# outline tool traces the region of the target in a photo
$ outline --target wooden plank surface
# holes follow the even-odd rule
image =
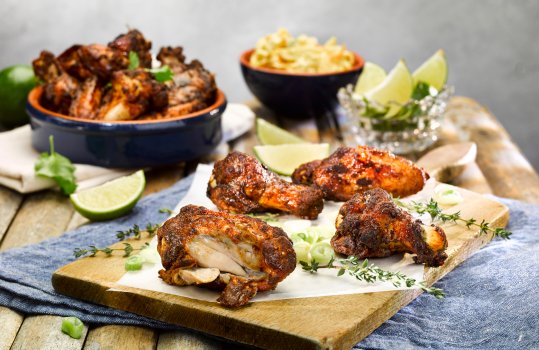
[[[5,307],[0,307],[0,323],[1,327],[0,342],[0,350],[6,350],[10,349],[25,316],[16,312]]]
[[[221,349],[219,342],[208,338],[201,335],[197,335],[191,334],[181,331],[174,332],[164,332],[160,334],[157,346],[157,350],[181,350],[185,349],[198,350],[216,350]]]
[[[493,193],[499,196],[513,198],[533,203],[539,203],[539,176],[511,139],[503,127],[489,111],[474,100],[464,97],[456,97],[451,100],[446,116],[449,122],[456,128],[463,139],[472,140],[478,145],[478,153],[477,162],[492,189]]]
[[[0,243],[1,243],[6,233],[8,228],[16,214],[23,199],[22,195],[10,189],[0,186]]]
[[[81,349],[83,343],[87,332],[87,326],[84,327],[83,336],[79,339],[74,339],[62,333],[61,330],[62,317],[45,315],[38,316],[28,316],[24,321],[11,348],[13,350],[37,349],[50,350],[62,349],[69,350],[76,350]]]
[[[26,197],[3,240],[0,250],[4,250],[29,244],[39,242],[47,238],[61,235],[65,230],[73,214],[74,210],[69,200],[69,198],[55,191],[43,191]]]
[[[115,283],[125,272],[121,255],[110,257],[90,257],[79,260],[59,269],[53,276],[53,285],[58,292],[78,298],[121,309],[256,346],[277,349],[287,347],[345,349],[358,342],[418,295],[419,291],[415,290],[283,300],[267,302],[256,302],[238,310],[226,309],[215,303],[201,301],[155,292],[119,286]],[[425,268],[425,279],[429,284],[440,278],[489,241],[491,236],[482,235],[461,225],[443,224],[449,241],[448,259],[442,268]],[[451,208],[451,211],[460,211],[464,218],[485,219],[496,227],[503,226],[508,222],[508,209],[503,205],[471,192],[460,190],[464,197],[463,202]],[[111,287],[125,292],[110,291]]]
[[[88,336],[84,345],[84,350],[115,350],[119,348],[133,350],[152,350],[156,348],[157,340],[157,332],[147,328],[132,326],[108,325],[93,328]]]

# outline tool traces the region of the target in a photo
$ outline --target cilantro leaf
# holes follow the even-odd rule
[[[162,83],[173,79],[173,72],[167,64],[163,66],[158,68],[150,68],[152,69],[145,68],[145,71],[153,75],[155,80]],[[129,51],[129,61],[128,70],[132,70],[136,69],[140,67],[140,60],[138,54],[133,51]]]
[[[75,167],[69,159],[55,152],[54,147],[54,140],[52,135],[49,136],[50,148],[50,154],[45,152],[41,154],[35,164],[34,168],[36,175],[52,179],[58,184],[64,194],[68,195],[74,192],[77,187],[75,175],[74,176]]]
[[[164,65],[164,66],[157,68],[147,69],[146,71],[150,72],[158,82],[163,82],[168,81],[173,79],[173,73],[169,66],[168,65]]]
[[[133,51],[130,51],[129,54],[129,61],[128,70],[133,70],[139,67],[140,66],[140,62],[139,57],[137,53]]]

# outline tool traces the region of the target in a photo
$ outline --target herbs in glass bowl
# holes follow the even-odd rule
[[[438,133],[448,101],[453,93],[453,88],[445,85],[447,77],[447,66],[443,51],[439,50],[412,74],[411,74],[402,59],[387,75],[381,67],[371,63],[366,64],[365,68],[356,86],[349,85],[339,91],[338,97],[346,115],[346,121],[344,125],[344,134],[347,144],[353,145],[364,144],[375,147],[389,150],[395,153],[404,154],[424,150],[435,142],[438,138]]]

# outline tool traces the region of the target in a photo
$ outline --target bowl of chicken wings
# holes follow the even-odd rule
[[[164,47],[160,49],[155,61],[150,53],[151,43],[138,30],[131,30],[107,44],[74,45],[58,56],[44,50],[33,62],[35,74],[43,83],[29,93],[27,107],[32,129],[32,146],[39,151],[49,151],[49,136],[53,135],[56,150],[74,162],[116,168],[124,168],[154,166],[195,159],[211,152],[222,140],[221,117],[227,103],[224,93],[217,88],[214,77],[197,59],[187,63],[181,47]]]

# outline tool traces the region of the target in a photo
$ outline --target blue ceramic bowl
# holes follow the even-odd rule
[[[44,152],[49,151],[49,135],[54,135],[55,150],[75,163],[89,164],[113,168],[133,168],[157,166],[195,159],[211,152],[222,140],[221,117],[227,103],[223,92],[218,90],[215,103],[206,109],[180,117],[160,120],[103,122],[62,115],[45,109],[39,103],[43,87],[38,87],[30,92],[27,105],[32,131],[32,145],[36,150]]]
[[[338,90],[342,87],[356,83],[364,65],[364,61],[362,57],[355,53],[355,65],[349,70],[341,72],[309,74],[292,73],[276,70],[257,67],[253,67],[249,62],[254,49],[243,52],[239,59],[243,76],[248,88],[261,103],[279,115],[294,119],[317,118],[329,112],[334,112],[339,103],[337,97]]]

